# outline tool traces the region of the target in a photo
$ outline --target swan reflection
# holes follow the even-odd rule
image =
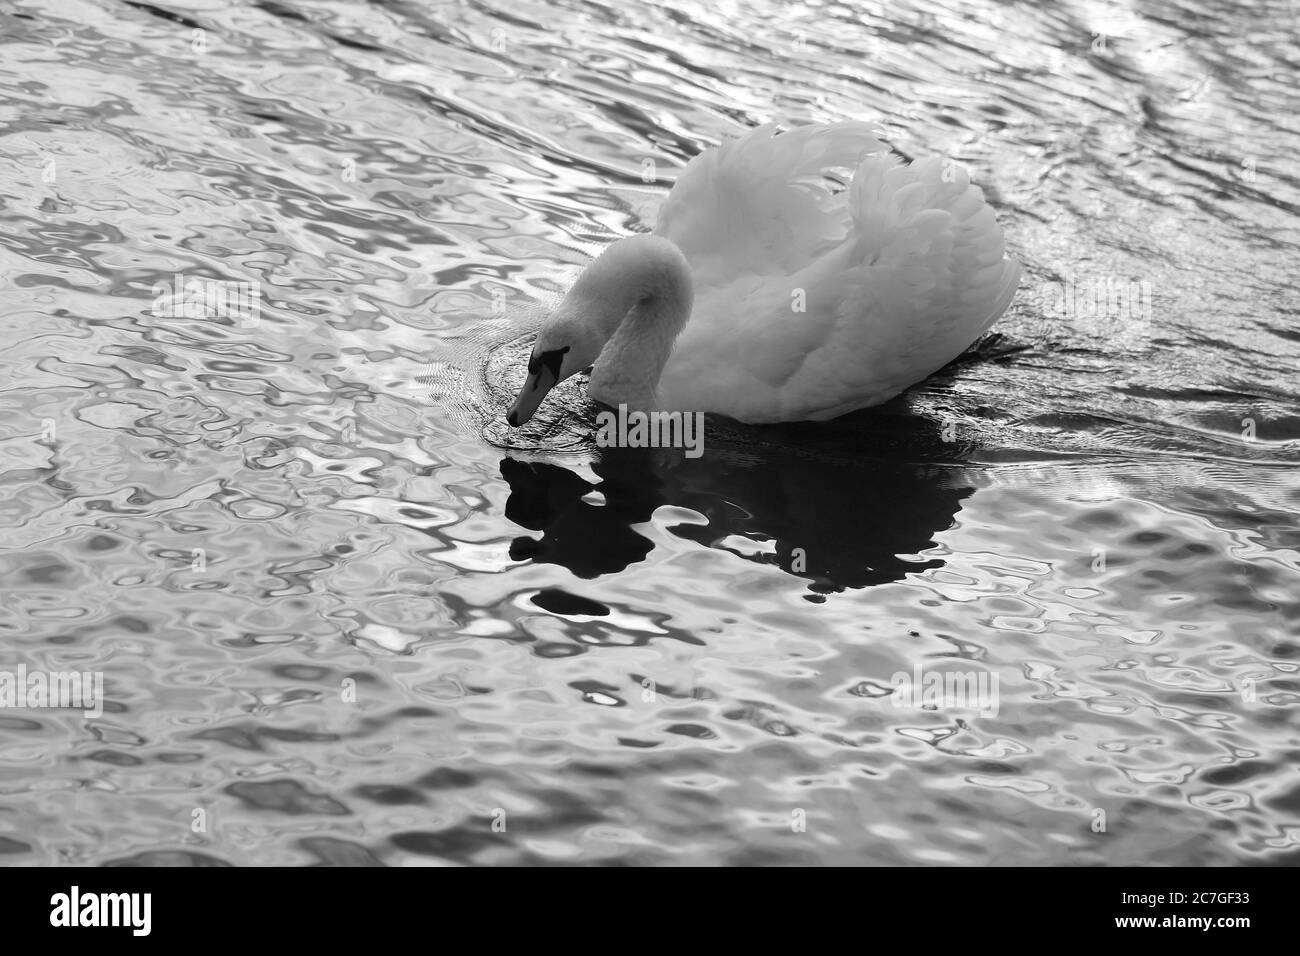
[[[725,548],[749,560],[772,564],[808,581],[814,593],[884,584],[944,563],[936,557],[921,559],[913,556],[932,547],[938,534],[951,527],[962,501],[974,493],[961,465],[969,459],[970,445],[943,441],[938,422],[908,413],[900,401],[825,424],[750,428],[711,418],[702,457],[691,459],[676,450],[602,448],[591,468],[599,480],[594,483],[560,464],[504,457],[499,469],[511,488],[506,517],[541,537],[521,536],[511,544],[510,558],[560,565],[584,579],[620,572],[646,558],[654,544],[634,528],[663,506],[678,506],[701,514],[708,523],[676,525],[670,533],[708,547]],[[741,538],[765,544],[737,550],[733,543]]]

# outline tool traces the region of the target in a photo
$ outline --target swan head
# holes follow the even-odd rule
[[[507,423],[513,427],[521,426],[530,420],[550,390],[561,381],[592,366],[605,343],[591,328],[563,314],[558,314],[541,330],[529,360],[527,378],[506,415]]]
[[[611,385],[603,396],[592,390],[592,398],[607,402],[607,397],[640,399],[653,390],[678,333],[689,318],[693,292],[689,265],[676,245],[660,236],[640,235],[617,240],[589,265],[560,305],[541,329],[529,361],[527,379],[505,418],[513,428],[528,423],[549,391],[562,380],[602,362],[593,374],[592,386]]]

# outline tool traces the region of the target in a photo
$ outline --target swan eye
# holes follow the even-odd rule
[[[564,356],[570,349],[569,345],[558,349],[554,349],[535,354],[531,357],[528,367],[529,374],[535,375],[542,367],[546,368],[558,381]]]

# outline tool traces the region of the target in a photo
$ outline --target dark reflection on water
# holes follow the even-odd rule
[[[867,411],[824,425],[743,429],[733,425],[724,434],[705,434],[707,453],[692,458],[676,450],[603,448],[591,469],[601,480],[591,483],[561,465],[503,458],[500,471],[511,488],[505,516],[542,537],[520,537],[511,544],[510,558],[561,565],[582,579],[621,572],[644,559],[654,544],[633,526],[649,520],[659,506],[672,505],[693,511],[703,520],[674,527],[671,533],[702,545],[732,550],[743,557],[809,580],[816,594],[891,582],[944,564],[939,559],[902,558],[933,547],[937,534],[950,528],[963,500],[974,492],[952,465],[970,458],[970,444],[941,440],[944,427],[933,419],[897,413],[892,407]]]
[[[862,3],[342,2],[191,3],[21,0],[0,16],[0,668],[103,673],[104,713],[0,708],[0,863],[139,865],[404,865],[460,863],[1293,864],[1300,860],[1300,558],[1300,337],[1293,291],[1298,209],[1294,4],[1151,0],[1135,3]],[[590,408],[575,385],[522,434],[501,423],[528,328],[610,237],[647,229],[676,170],[700,151],[761,121],[876,121],[900,154],[953,156],[983,185],[1027,274],[996,339],[892,405],[824,426],[751,429],[711,420],[703,458],[595,448]],[[892,681],[919,668],[998,677],[997,708],[894,706]],[[260,284],[260,315],[160,314],[156,288],[181,276]]]

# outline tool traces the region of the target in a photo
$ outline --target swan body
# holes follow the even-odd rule
[[[797,128],[779,135],[771,124],[694,158],[682,172],[663,205],[653,234],[616,240],[587,268],[539,332],[524,386],[506,418],[512,426],[526,423],[554,383],[591,367],[588,395],[604,404],[645,411],[715,412],[749,423],[825,420],[888,400],[956,358],[1007,309],[1019,282],[1020,266],[1004,254],[1002,232],[981,192],[960,167],[933,157],[902,166],[864,123],[845,122]],[[828,171],[853,170],[848,187],[834,192],[827,179]]]

